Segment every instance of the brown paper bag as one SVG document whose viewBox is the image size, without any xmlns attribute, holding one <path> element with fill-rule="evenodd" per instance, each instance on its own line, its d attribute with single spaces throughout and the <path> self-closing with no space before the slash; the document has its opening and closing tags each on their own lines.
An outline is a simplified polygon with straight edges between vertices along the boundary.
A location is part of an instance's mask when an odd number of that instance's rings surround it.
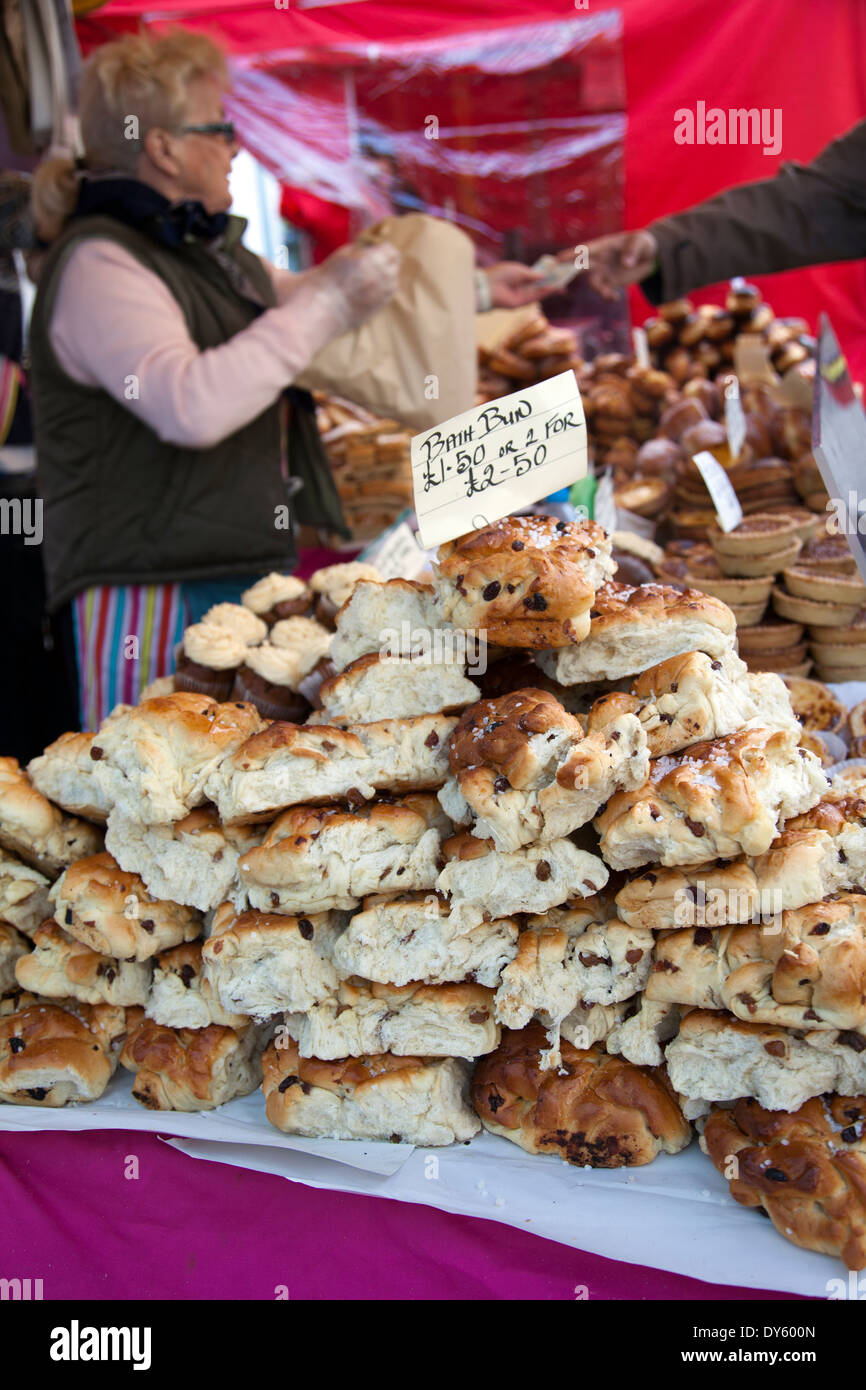
<svg viewBox="0 0 866 1390">
<path fill-rule="evenodd" d="M 450 223 L 421 213 L 385 219 L 361 235 L 359 243 L 389 241 L 403 254 L 398 289 L 391 302 L 364 323 L 326 345 L 294 384 L 307 388 L 337 394 L 384 416 L 396 418 L 419 432 L 474 406 L 477 375 L 475 314 L 474 247 L 468 236 Z"/>
</svg>

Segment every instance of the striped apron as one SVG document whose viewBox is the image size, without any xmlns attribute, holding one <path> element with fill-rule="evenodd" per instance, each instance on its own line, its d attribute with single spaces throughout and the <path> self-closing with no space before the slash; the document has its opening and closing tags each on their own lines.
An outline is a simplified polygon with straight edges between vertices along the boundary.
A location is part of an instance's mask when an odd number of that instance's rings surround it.
<svg viewBox="0 0 866 1390">
<path fill-rule="evenodd" d="M 116 704 L 135 704 L 147 684 L 174 671 L 174 651 L 188 625 L 199 621 L 207 609 L 218 602 L 238 602 L 241 592 L 261 576 L 254 574 L 225 580 L 147 585 L 102 586 L 85 589 L 72 600 L 72 608 L 81 728 L 94 731 Z"/>
</svg>

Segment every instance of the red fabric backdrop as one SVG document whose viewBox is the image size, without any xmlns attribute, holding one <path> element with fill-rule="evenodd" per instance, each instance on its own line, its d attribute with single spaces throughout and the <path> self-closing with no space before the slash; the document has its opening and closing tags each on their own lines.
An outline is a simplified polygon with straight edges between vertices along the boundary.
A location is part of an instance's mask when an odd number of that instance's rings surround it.
<svg viewBox="0 0 866 1390">
<path fill-rule="evenodd" d="M 741 0 L 736 6 L 720 6 L 713 0 L 620 0 L 624 29 L 628 122 L 626 142 L 626 222 L 636 227 L 736 183 L 769 175 L 781 160 L 809 160 L 835 135 L 866 115 L 866 0 L 828 0 L 813 6 L 798 0 Z M 303 46 L 324 49 L 346 42 L 403 42 L 550 17 L 565 18 L 579 12 L 572 0 L 441 0 L 431 7 L 371 0 L 282 10 L 271 0 L 116 0 L 78 24 L 85 48 L 136 26 L 164 9 L 172 19 L 219 36 L 232 52 L 263 65 Z M 802 314 L 814 324 L 819 309 L 828 309 L 857 377 L 866 377 L 866 267 L 861 263 L 815 268 L 763 279 L 762 288 L 778 314 Z M 702 100 L 709 105 L 780 108 L 784 116 L 780 157 L 765 157 L 758 147 L 678 146 L 673 143 L 674 111 Z M 647 308 L 636 294 L 637 313 Z"/>
<path fill-rule="evenodd" d="M 266 71 L 235 58 L 227 107 L 246 139 L 283 182 L 287 204 L 320 241 L 331 244 L 336 207 L 350 210 L 349 226 L 356 232 L 390 212 L 422 210 L 451 220 L 474 239 L 481 263 L 512 258 L 532 262 L 540 253 L 585 242 L 622 226 L 625 99 L 620 12 L 606 9 L 596 14 L 483 30 L 470 36 L 445 35 L 379 46 L 377 60 L 371 63 L 367 42 L 344 43 L 326 50 L 305 44 L 270 60 Z M 259 114 L 265 107 L 270 118 L 266 126 Z M 344 240 L 350 234 L 343 215 Z"/>
</svg>

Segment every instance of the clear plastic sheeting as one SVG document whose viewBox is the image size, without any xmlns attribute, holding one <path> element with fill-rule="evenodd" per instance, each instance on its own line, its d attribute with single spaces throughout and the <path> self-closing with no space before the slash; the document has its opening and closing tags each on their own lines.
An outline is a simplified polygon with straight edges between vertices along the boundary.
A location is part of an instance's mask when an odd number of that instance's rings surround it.
<svg viewBox="0 0 866 1390">
<path fill-rule="evenodd" d="M 546 251 L 584 242 L 622 224 L 622 154 L 625 126 L 620 14 L 614 9 L 597 14 L 476 30 L 462 35 L 388 43 L 337 40 L 327 47 L 298 45 L 252 59 L 234 59 L 231 114 L 251 151 L 285 183 L 352 210 L 351 233 L 392 212 L 424 210 L 456 222 L 474 238 L 484 262 L 505 257 L 531 261 Z"/>
<path fill-rule="evenodd" d="M 365 180 L 362 164 L 354 163 L 345 103 L 345 80 L 336 72 L 316 72 L 312 81 L 287 82 L 269 72 L 233 64 L 231 93 L 225 99 L 227 115 L 235 122 L 242 142 L 278 179 L 318 195 L 323 200 L 358 209 L 366 208 Z"/>
</svg>

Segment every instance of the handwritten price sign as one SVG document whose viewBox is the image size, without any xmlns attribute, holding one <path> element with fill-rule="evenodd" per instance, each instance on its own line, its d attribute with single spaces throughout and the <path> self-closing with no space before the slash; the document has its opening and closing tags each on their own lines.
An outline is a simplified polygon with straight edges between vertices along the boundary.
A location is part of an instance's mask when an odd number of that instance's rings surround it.
<svg viewBox="0 0 866 1390">
<path fill-rule="evenodd" d="M 411 447 L 414 496 L 421 543 L 427 550 L 477 527 L 481 515 L 489 523 L 531 504 L 585 476 L 587 465 L 587 434 L 582 404 L 573 372 L 568 371 L 539 384 L 478 407 L 413 437 Z"/>
</svg>

